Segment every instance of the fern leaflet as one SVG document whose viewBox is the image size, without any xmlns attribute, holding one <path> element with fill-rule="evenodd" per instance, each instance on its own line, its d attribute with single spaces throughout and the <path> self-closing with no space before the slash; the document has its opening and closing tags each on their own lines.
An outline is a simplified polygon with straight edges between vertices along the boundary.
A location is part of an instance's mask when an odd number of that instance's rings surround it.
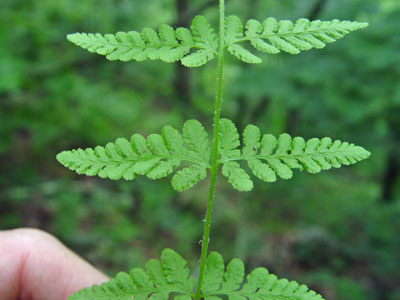
<svg viewBox="0 0 400 300">
<path fill-rule="evenodd" d="M 122 178 L 128 180 L 132 180 L 138 175 L 145 175 L 151 179 L 159 179 L 170 175 L 184 160 L 192 165 L 180 171 L 172 178 L 172 185 L 176 190 L 181 191 L 188 189 L 207 176 L 207 169 L 211 166 L 209 165 L 210 155 L 210 147 L 207 134 L 201 124 L 195 120 L 189 120 L 184 124 L 183 131 L 183 137 L 177 130 L 170 126 L 165 126 L 162 131 L 162 135 L 156 134 L 149 135 L 147 140 L 142 136 L 138 134 L 134 134 L 130 141 L 122 138 L 117 139 L 115 143 L 110 143 L 103 147 L 99 146 L 93 149 L 65 151 L 57 155 L 58 161 L 70 169 L 75 171 L 79 174 L 85 174 L 89 176 L 93 176 L 97 175 L 102 178 L 109 178 L 115 180 Z"/>
<path fill-rule="evenodd" d="M 324 138 L 322 139 L 314 138 L 307 141 L 300 137 L 291 138 L 288 134 L 283 134 L 278 137 L 268 134 L 261 136 L 259 129 L 253 125 L 248 125 L 244 131 L 243 136 L 243 147 L 241 151 L 238 149 L 240 144 L 238 132 L 232 121 L 222 118 L 220 128 L 221 141 L 220 162 L 223 164 L 222 171 L 234 188 L 240 191 L 247 191 L 251 190 L 253 186 L 252 182 L 246 172 L 242 169 L 237 161 L 243 160 L 246 161 L 253 174 L 260 179 L 266 182 L 275 182 L 278 176 L 284 179 L 290 179 L 293 175 L 293 169 L 305 170 L 313 174 L 333 168 L 338 168 L 344 165 L 354 164 L 369 157 L 370 153 L 363 148 L 358 146 L 337 140 L 333 142 L 330 138 Z"/>
<path fill-rule="evenodd" d="M 110 34 L 74 33 L 67 36 L 68 40 L 90 52 L 105 55 L 107 59 L 112 60 L 129 61 L 133 60 L 137 61 L 152 60 L 159 60 L 170 63 L 181 60 L 182 64 L 188 67 L 197 67 L 202 65 L 213 59 L 216 52 L 217 44 L 217 37 L 211 27 L 203 16 L 198 16 L 193 19 L 191 30 L 184 28 L 179 28 L 175 29 L 168 25 L 160 25 L 158 33 L 154 29 L 146 28 L 140 33 L 136 31 L 124 32 L 119 32 L 116 34 Z M 192 49 L 199 50 L 190 54 Z"/>
<path fill-rule="evenodd" d="M 252 46 L 259 51 L 270 54 L 277 54 L 282 51 L 292 54 L 298 54 L 302 51 L 314 48 L 320 49 L 326 46 L 327 43 L 331 43 L 343 37 L 350 32 L 367 27 L 368 23 L 335 20 L 329 21 L 311 21 L 303 18 L 294 23 L 288 20 L 278 21 L 273 18 L 268 18 L 261 24 L 259 21 L 251 19 L 247 21 L 245 29 L 240 19 L 236 16 L 230 16 L 226 18 L 226 28 L 225 41 L 228 51 L 239 59 L 247 63 L 260 63 L 263 61 L 238 43 L 249 41 Z"/>
</svg>

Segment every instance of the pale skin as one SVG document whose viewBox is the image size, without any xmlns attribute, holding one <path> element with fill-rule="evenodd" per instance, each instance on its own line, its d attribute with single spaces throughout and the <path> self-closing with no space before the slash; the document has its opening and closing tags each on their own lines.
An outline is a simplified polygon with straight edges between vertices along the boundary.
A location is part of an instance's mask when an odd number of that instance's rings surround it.
<svg viewBox="0 0 400 300">
<path fill-rule="evenodd" d="M 67 299 L 69 295 L 87 286 L 99 284 L 109 279 L 106 276 L 68 249 L 54 237 L 42 231 L 34 229 L 15 229 L 17 230 L 0 231 L 0 299 L 5 300 L 63 300 Z"/>
</svg>

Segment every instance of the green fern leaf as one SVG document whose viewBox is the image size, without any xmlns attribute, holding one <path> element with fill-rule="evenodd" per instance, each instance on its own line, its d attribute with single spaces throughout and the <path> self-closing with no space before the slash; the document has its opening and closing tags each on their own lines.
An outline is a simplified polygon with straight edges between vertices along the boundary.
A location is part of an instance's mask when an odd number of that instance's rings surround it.
<svg viewBox="0 0 400 300">
<path fill-rule="evenodd" d="M 244 36 L 243 30 L 243 26 L 242 22 L 239 17 L 235 16 L 236 15 L 231 15 L 226 18 L 225 25 L 225 43 L 226 45 L 230 45 L 234 43 L 240 39 Z"/>
<path fill-rule="evenodd" d="M 182 64 L 187 67 L 199 67 L 214 59 L 217 47 L 218 47 L 218 40 L 217 36 L 205 17 L 201 16 L 196 16 L 193 20 L 191 28 L 194 36 L 194 41 L 196 46 L 201 49 L 185 57 L 181 60 Z"/>
<path fill-rule="evenodd" d="M 151 179 L 158 179 L 163 178 L 171 174 L 184 161 L 192 165 L 178 172 L 174 177 L 172 184 L 175 189 L 181 191 L 189 188 L 207 176 L 207 170 L 210 166 L 210 147 L 207 135 L 200 123 L 193 120 L 188 120 L 184 125 L 183 131 L 184 137 L 177 130 L 170 126 L 165 126 L 162 131 L 162 135 L 156 134 L 149 135 L 147 140 L 142 136 L 138 134 L 134 134 L 130 141 L 122 138 L 117 139 L 115 143 L 110 143 L 103 147 L 99 146 L 93 149 L 64 151 L 57 156 L 58 161 L 67 167 L 81 174 L 116 180 L 123 178 L 127 180 L 133 180 L 139 175 L 144 175 Z"/>
<path fill-rule="evenodd" d="M 179 300 L 192 300 L 194 296 L 195 279 L 191 276 L 185 260 L 177 253 L 170 249 L 164 249 L 161 255 L 161 261 L 152 259 L 147 262 L 145 269 L 136 268 L 129 273 L 119 273 L 116 277 L 105 283 L 81 290 L 70 296 L 67 300 L 124 300 L 132 299 L 145 300 L 149 299 L 160 300 L 174 299 Z M 236 258 L 230 261 L 226 268 L 222 256 L 216 252 L 211 252 L 206 259 L 206 267 L 202 283 L 201 297 L 206 300 L 221 300 L 221 296 L 225 295 L 230 300 L 242 300 L 246 299 L 253 300 L 323 300 L 322 296 L 308 289 L 308 287 L 286 279 L 279 279 L 264 268 L 256 268 L 245 278 L 244 265 L 242 261 Z"/>
<path fill-rule="evenodd" d="M 183 169 L 177 172 L 173 177 L 171 183 L 175 190 L 180 192 L 188 189 L 192 187 L 198 182 L 206 178 L 207 174 L 207 170 L 208 169 L 203 166 L 197 164 Z"/>
<path fill-rule="evenodd" d="M 107 34 L 103 35 L 98 33 L 95 34 L 77 33 L 67 35 L 68 40 L 90 52 L 106 56 L 107 59 L 112 60 L 129 61 L 133 60 L 137 61 L 152 60 L 159 60 L 170 63 L 181 61 L 185 66 L 192 67 L 197 67 L 202 65 L 213 59 L 217 48 L 217 37 L 213 30 L 205 18 L 201 16 L 197 16 L 192 23 L 191 30 L 184 28 L 179 28 L 175 29 L 168 25 L 160 25 L 158 33 L 154 29 L 146 28 L 140 33 L 136 31 L 124 32 L 119 32 L 116 34 Z M 198 49 L 193 53 L 190 51 Z"/>
<path fill-rule="evenodd" d="M 281 51 L 280 50 L 272 45 L 266 42 L 260 37 L 258 36 L 259 34 L 262 30 L 262 26 L 260 22 L 259 21 L 250 19 L 246 24 L 246 36 L 248 37 L 251 44 L 254 48 L 261 52 L 267 53 L 270 54 L 277 54 Z"/>
<path fill-rule="evenodd" d="M 214 51 L 213 51 L 209 49 L 205 50 L 200 50 L 189 55 L 188 55 L 181 60 L 182 64 L 187 67 L 199 67 L 214 59 Z"/>
<path fill-rule="evenodd" d="M 239 163 L 232 161 L 227 162 L 223 163 L 222 170 L 222 174 L 226 177 L 228 178 L 229 183 L 231 183 L 233 187 L 239 191 L 245 192 L 253 189 L 253 183 L 250 178 L 248 174 L 240 167 Z"/>
<path fill-rule="evenodd" d="M 238 43 L 249 41 L 252 46 L 259 51 L 270 54 L 277 54 L 282 51 L 292 54 L 298 54 L 302 51 L 309 50 L 313 48 L 321 49 L 328 43 L 332 43 L 353 31 L 367 27 L 367 23 L 334 20 L 330 21 L 310 21 L 306 19 L 300 19 L 295 23 L 286 20 L 278 21 L 273 18 L 266 19 L 262 24 L 256 20 L 247 20 L 245 33 L 240 19 L 235 16 L 231 16 L 226 18 L 226 28 L 225 41 L 228 51 L 243 61 L 249 63 L 260 63 L 261 59 L 242 47 L 236 47 Z"/>
<path fill-rule="evenodd" d="M 183 135 L 185 139 L 189 152 L 189 156 L 195 159 L 202 161 L 209 161 L 211 153 L 210 146 L 208 139 L 208 135 L 201 124 L 201 123 L 195 120 L 189 120 L 184 124 L 183 131 Z"/>
<path fill-rule="evenodd" d="M 183 127 L 183 137 L 177 130 L 170 126 L 165 126 L 161 134 L 150 134 L 147 139 L 138 134 L 134 134 L 130 141 L 123 139 L 117 139 L 115 143 L 110 143 L 103 147 L 99 146 L 93 149 L 65 151 L 56 156 L 60 163 L 80 174 L 104 178 L 133 180 L 139 175 L 144 175 L 151 179 L 160 179 L 172 174 L 184 161 L 190 164 L 176 173 L 173 177 L 171 182 L 173 187 L 178 191 L 183 191 L 190 188 L 207 177 L 207 171 L 210 167 L 211 151 L 207 133 L 199 122 L 194 120 L 188 120 Z M 227 119 L 221 119 L 219 129 L 219 162 L 222 166 L 222 173 L 236 190 L 249 192 L 253 187 L 253 183 L 249 176 L 238 162 L 244 160 L 254 175 L 265 182 L 275 182 L 277 178 L 288 179 L 293 178 L 293 169 L 304 170 L 313 174 L 326 170 L 356 163 L 369 157 L 370 153 L 361 147 L 341 141 L 333 141 L 329 138 L 318 139 L 314 138 L 307 141 L 300 137 L 291 138 L 288 134 L 283 134 L 278 137 L 268 134 L 261 136 L 259 129 L 253 125 L 247 126 L 243 134 L 243 146 L 240 151 L 240 144 L 239 135 L 233 122 Z"/>
<path fill-rule="evenodd" d="M 192 22 L 191 29 L 193 33 L 195 44 L 204 49 L 217 49 L 218 45 L 218 38 L 213 29 L 204 16 L 196 16 L 193 20 Z"/>
<path fill-rule="evenodd" d="M 167 125 L 162 130 L 162 134 L 166 145 L 168 149 L 173 155 L 186 157 L 187 155 L 188 157 L 188 152 L 184 144 L 184 141 L 181 135 L 178 130 L 177 130 L 171 126 Z"/>
<path fill-rule="evenodd" d="M 156 300 L 167 300 L 171 294 L 176 298 L 181 300 L 186 299 L 191 299 L 192 294 L 195 283 L 195 279 L 189 275 L 189 270 L 186 262 L 181 256 L 171 249 L 164 249 L 161 255 L 161 262 L 153 259 L 148 261 L 145 270 L 137 268 L 132 270 L 129 274 L 121 272 L 113 279 L 99 286 L 96 285 L 90 288 L 86 288 L 70 296 L 67 300 L 93 300 L 132 299 L 145 300 L 149 298 Z"/>
<path fill-rule="evenodd" d="M 227 158 L 223 163 L 222 170 L 222 174 L 229 179 L 228 180 L 234 188 L 240 191 L 250 191 L 253 187 L 253 183 L 250 179 L 249 175 L 243 170 L 237 162 L 231 160 L 235 158 L 240 158 L 240 151 L 241 150 L 237 149 L 240 145 L 239 135 L 236 127 L 232 121 L 227 119 L 221 119 L 220 121 L 219 134 L 220 138 L 219 145 L 219 153 L 222 159 Z"/>
<path fill-rule="evenodd" d="M 232 121 L 228 119 L 221 119 L 220 121 L 219 136 L 220 134 L 219 149 L 219 154 L 223 157 L 240 157 L 240 150 L 236 149 L 240 146 L 239 134 L 236 127 Z"/>
<path fill-rule="evenodd" d="M 221 299 L 220 296 L 225 295 L 231 300 L 248 299 L 253 300 L 257 299 L 264 300 L 323 300 L 322 296 L 310 290 L 304 285 L 300 285 L 294 281 L 289 281 L 286 279 L 278 279 L 275 275 L 271 274 L 264 268 L 257 268 L 250 273 L 246 278 L 244 285 L 240 288 L 244 278 L 244 263 L 239 259 L 233 259 L 228 265 L 225 272 L 225 266 L 222 256 L 215 252 L 211 252 L 207 258 L 207 264 L 202 287 L 202 293 L 205 299 Z"/>
<path fill-rule="evenodd" d="M 215 252 L 211 252 L 208 256 L 206 262 L 206 266 L 202 284 L 202 291 L 205 295 L 219 290 L 223 281 L 223 276 L 225 271 L 224 262 L 222 257 L 219 253 Z"/>
<path fill-rule="evenodd" d="M 243 26 L 242 22 L 239 17 L 233 15 L 226 18 L 225 27 L 226 27 L 225 34 L 225 44 L 228 45 L 227 48 L 228 52 L 235 56 L 240 60 L 244 62 L 253 64 L 257 64 L 262 62 L 262 60 L 240 45 L 234 44 L 241 39 L 244 35 L 243 30 Z"/>
<path fill-rule="evenodd" d="M 262 63 L 262 62 L 261 58 L 258 57 L 253 54 L 240 45 L 234 44 L 233 44 L 228 47 L 228 52 L 235 56 L 240 60 L 246 63 L 253 64 L 257 64 Z"/>
<path fill-rule="evenodd" d="M 183 134 L 187 147 L 188 151 L 188 155 L 191 159 L 201 161 L 209 161 L 211 152 L 210 147 L 208 140 L 208 136 L 201 123 L 195 120 L 188 120 L 184 125 L 183 130 Z M 172 179 L 171 183 L 175 190 L 179 191 L 183 191 L 188 189 L 195 185 L 198 181 L 205 179 L 207 175 L 207 170 L 205 166 L 197 164 L 191 166 L 178 171 L 176 175 Z"/>
<path fill-rule="evenodd" d="M 242 283 L 244 278 L 245 270 L 243 262 L 239 259 L 237 258 L 233 258 L 227 266 L 226 269 L 221 287 L 224 290 L 235 290 L 239 289 Z M 223 264 L 223 259 L 222 262 Z"/>
<path fill-rule="evenodd" d="M 241 160 L 245 160 L 253 174 L 260 179 L 266 182 L 275 182 L 277 178 L 288 179 L 292 178 L 294 169 L 304 170 L 310 173 L 315 174 L 332 168 L 338 168 L 344 165 L 354 164 L 369 157 L 370 153 L 361 147 L 345 142 L 337 141 L 333 141 L 329 138 L 318 139 L 314 138 L 307 141 L 300 137 L 293 138 L 287 134 L 283 134 L 278 137 L 268 134 L 261 136 L 259 129 L 253 125 L 248 125 L 245 129 L 243 135 L 243 146 L 241 152 L 239 149 L 239 137 L 235 126 L 230 120 L 222 119 L 220 134 L 221 138 L 220 157 L 220 161 L 223 165 L 222 172 L 228 179 L 235 189 L 242 191 L 247 191 L 252 189 L 252 183 L 246 172 L 242 169 L 237 161 Z"/>
</svg>

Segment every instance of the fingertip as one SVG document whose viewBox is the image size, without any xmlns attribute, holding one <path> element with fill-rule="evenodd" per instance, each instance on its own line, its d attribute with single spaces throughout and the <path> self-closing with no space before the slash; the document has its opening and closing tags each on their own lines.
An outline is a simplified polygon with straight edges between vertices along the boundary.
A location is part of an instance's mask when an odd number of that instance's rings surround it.
<svg viewBox="0 0 400 300">
<path fill-rule="evenodd" d="M 0 295 L 12 295 L 4 299 L 16 299 L 20 296 L 27 295 L 33 299 L 51 300 L 66 299 L 71 294 L 85 287 L 101 283 L 109 279 L 106 276 L 64 246 L 59 240 L 47 233 L 36 229 L 29 229 L 25 228 L 0 232 L 0 239 L 2 242 L 0 246 Z"/>
</svg>

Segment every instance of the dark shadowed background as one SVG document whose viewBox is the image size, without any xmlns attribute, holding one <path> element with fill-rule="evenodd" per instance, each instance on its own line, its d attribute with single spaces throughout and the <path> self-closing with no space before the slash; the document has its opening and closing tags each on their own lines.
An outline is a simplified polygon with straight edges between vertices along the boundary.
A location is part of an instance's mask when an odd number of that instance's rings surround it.
<svg viewBox="0 0 400 300">
<path fill-rule="evenodd" d="M 202 13 L 216 24 L 216 0 L 84 0 L 0 0 L 0 229 L 24 226 L 41 228 L 54 234 L 72 249 L 109 274 L 143 265 L 147 259 L 158 257 L 162 248 L 171 247 L 186 256 L 194 268 L 198 259 L 207 191 L 207 181 L 182 194 L 173 191 L 168 179 L 155 182 L 142 178 L 132 182 L 115 182 L 77 175 L 59 165 L 54 156 L 62 150 L 103 144 L 138 132 L 146 135 L 160 130 L 167 123 L 179 128 L 187 118 L 196 118 L 211 129 L 215 82 L 215 62 L 199 69 L 191 70 L 158 62 L 129 63 L 109 62 L 66 41 L 65 34 L 75 32 L 117 32 L 158 26 L 164 22 L 187 26 L 193 16 Z M 313 175 L 297 172 L 292 180 L 269 185 L 256 180 L 254 192 L 243 194 L 234 191 L 222 179 L 218 182 L 210 249 L 222 252 L 226 260 L 235 257 L 243 258 L 248 268 L 264 266 L 277 274 L 306 283 L 331 300 L 400 300 L 400 52 L 400 2 L 396 0 L 229 0 L 227 4 L 228 13 L 239 14 L 244 22 L 248 18 L 264 19 L 269 16 L 294 20 L 301 17 L 328 20 L 335 18 L 371 22 L 370 28 L 352 34 L 321 51 L 314 50 L 298 55 L 263 56 L 264 64 L 257 66 L 242 65 L 234 59 L 227 59 L 223 116 L 232 118 L 241 131 L 248 122 L 259 126 L 263 132 L 277 134 L 284 132 L 307 138 L 328 136 L 362 145 L 373 153 L 372 158 L 355 166 Z"/>
</svg>

